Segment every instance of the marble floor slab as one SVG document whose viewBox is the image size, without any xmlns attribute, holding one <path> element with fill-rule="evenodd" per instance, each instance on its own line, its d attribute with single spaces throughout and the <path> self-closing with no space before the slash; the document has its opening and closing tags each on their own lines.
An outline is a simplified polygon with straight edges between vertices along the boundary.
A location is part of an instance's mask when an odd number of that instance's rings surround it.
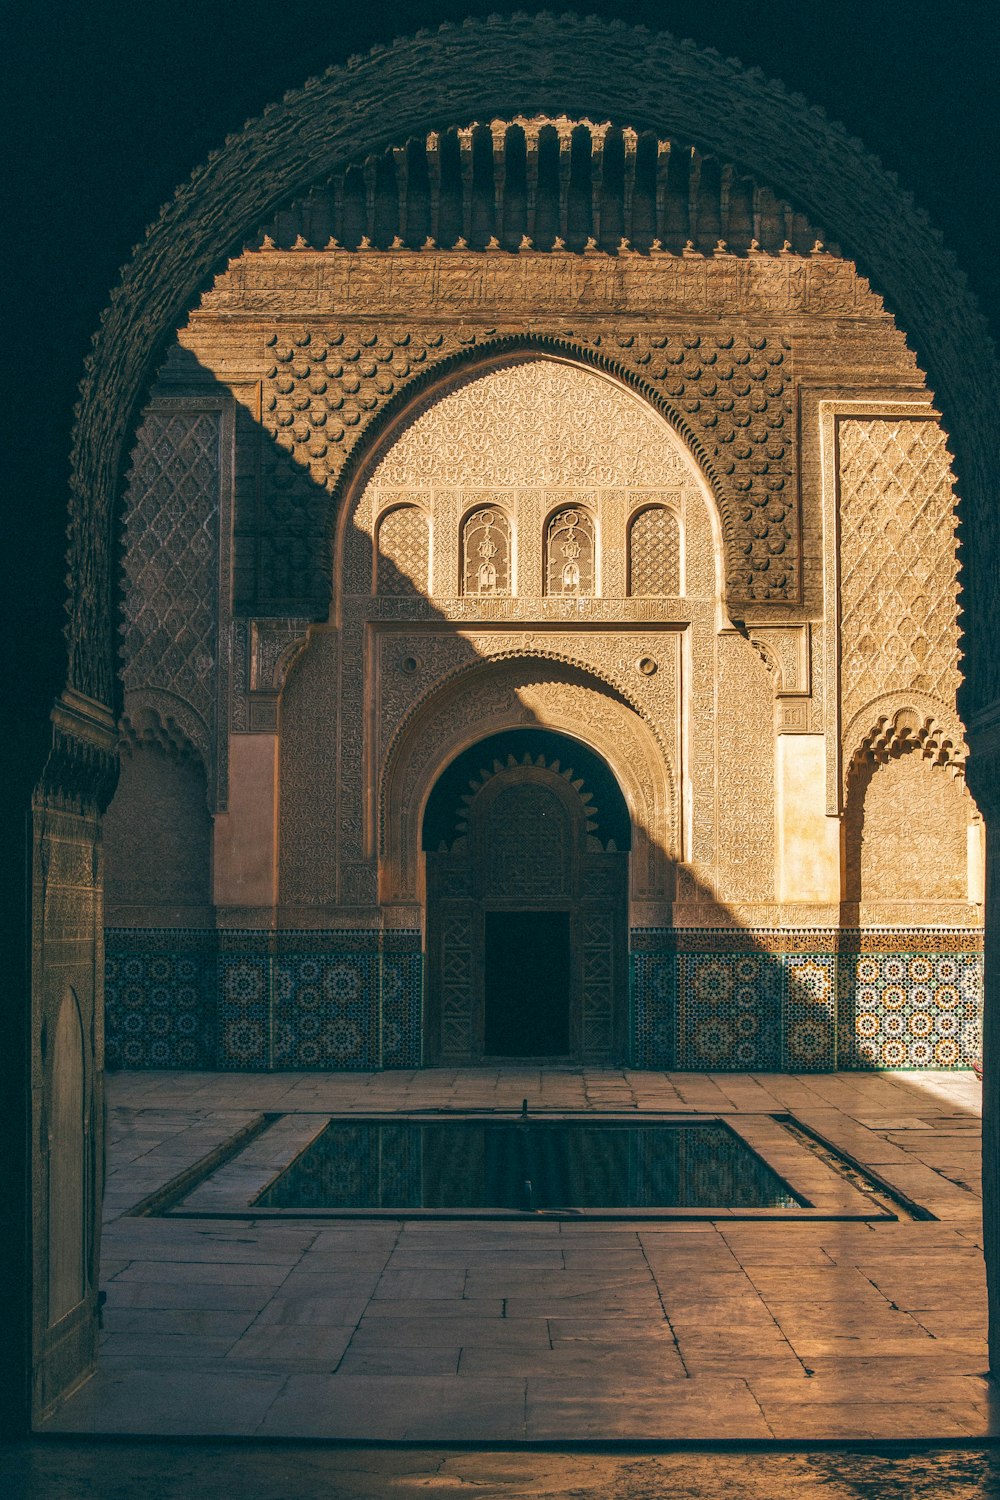
<svg viewBox="0 0 1000 1500">
<path fill-rule="evenodd" d="M 101 1284 L 107 1295 L 98 1371 L 46 1423 L 47 1433 L 370 1440 L 376 1442 L 663 1442 L 984 1439 L 1000 1428 L 1000 1406 L 986 1372 L 985 1301 L 978 1188 L 979 1085 L 971 1074 L 689 1075 L 619 1071 L 483 1069 L 371 1074 L 109 1074 L 109 1157 Z M 784 1149 L 771 1116 L 790 1115 L 934 1217 L 743 1218 L 589 1221 L 254 1218 L 239 1184 L 275 1170 L 288 1146 L 309 1139 L 317 1115 L 429 1108 L 517 1109 L 527 1093 L 534 1108 L 602 1113 L 710 1113 L 744 1121 L 747 1133 Z M 281 1115 L 279 1137 L 256 1136 L 251 1161 L 229 1176 L 231 1217 L 137 1217 L 129 1210 L 252 1124 L 263 1111 Z M 831 1214 L 851 1202 L 838 1191 L 827 1194 Z"/>
</svg>

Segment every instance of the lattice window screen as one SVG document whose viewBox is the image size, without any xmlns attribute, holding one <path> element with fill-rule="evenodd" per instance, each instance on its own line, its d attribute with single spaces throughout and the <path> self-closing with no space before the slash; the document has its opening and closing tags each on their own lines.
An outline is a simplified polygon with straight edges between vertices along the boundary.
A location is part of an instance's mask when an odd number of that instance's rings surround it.
<svg viewBox="0 0 1000 1500">
<path fill-rule="evenodd" d="M 580 596 L 593 596 L 596 591 L 596 550 L 594 517 L 585 508 L 573 506 L 558 511 L 549 520 L 546 538 L 546 571 L 545 590 L 547 595 Z"/>
<path fill-rule="evenodd" d="M 378 555 L 376 589 L 377 594 L 401 595 L 427 594 L 429 590 L 429 531 L 426 515 L 416 506 L 404 506 L 391 511 L 381 520 L 378 530 Z"/>
<path fill-rule="evenodd" d="M 494 507 L 483 507 L 470 514 L 464 522 L 462 544 L 462 592 L 474 596 L 508 596 L 511 591 L 510 544 L 510 525 L 504 512 Z"/>
<path fill-rule="evenodd" d="M 680 525 L 674 513 L 664 506 L 654 506 L 640 512 L 632 521 L 629 532 L 629 594 L 638 597 L 679 595 L 680 591 Z"/>
</svg>

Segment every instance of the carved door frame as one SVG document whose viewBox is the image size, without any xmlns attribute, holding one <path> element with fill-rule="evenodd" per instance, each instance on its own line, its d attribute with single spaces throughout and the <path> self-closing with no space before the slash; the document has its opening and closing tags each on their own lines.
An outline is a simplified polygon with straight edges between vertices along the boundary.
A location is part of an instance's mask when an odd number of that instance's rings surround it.
<svg viewBox="0 0 1000 1500">
<path fill-rule="evenodd" d="M 520 1065 L 520 1057 L 487 1058 L 484 1050 L 486 985 L 485 962 L 485 920 L 487 911 L 566 911 L 570 918 L 570 1060 L 605 1065 L 623 1059 L 626 1051 L 627 973 L 628 852 L 606 852 L 588 833 L 588 810 L 580 794 L 581 783 L 570 783 L 556 771 L 535 764 L 503 767 L 470 801 L 467 831 L 449 850 L 427 853 L 427 931 L 428 977 L 425 1023 L 425 1057 L 431 1065 Z M 562 880 L 548 889 L 542 875 L 531 889 L 511 889 L 505 879 L 503 857 L 487 842 L 490 817 L 505 792 L 540 786 L 560 801 L 569 831 Z"/>
</svg>

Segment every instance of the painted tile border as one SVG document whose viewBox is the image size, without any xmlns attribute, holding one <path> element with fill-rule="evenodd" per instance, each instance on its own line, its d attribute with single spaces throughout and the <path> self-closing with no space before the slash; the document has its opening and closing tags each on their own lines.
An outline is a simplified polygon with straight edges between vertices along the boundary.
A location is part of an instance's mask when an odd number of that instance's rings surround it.
<svg viewBox="0 0 1000 1500">
<path fill-rule="evenodd" d="M 981 1057 L 982 937 L 966 929 L 886 929 L 858 930 L 633 929 L 630 962 L 630 1032 L 634 1067 L 690 1070 L 783 1071 L 958 1069 L 971 1067 Z"/>
<path fill-rule="evenodd" d="M 982 934 L 968 929 L 640 929 L 630 934 L 629 1062 L 634 1068 L 751 1071 L 812 1071 L 970 1067 L 981 1056 Z M 423 958 L 418 930 L 216 931 L 201 929 L 108 929 L 106 933 L 106 1054 L 108 1067 L 248 1070 L 418 1068 L 422 1063 Z"/>
</svg>

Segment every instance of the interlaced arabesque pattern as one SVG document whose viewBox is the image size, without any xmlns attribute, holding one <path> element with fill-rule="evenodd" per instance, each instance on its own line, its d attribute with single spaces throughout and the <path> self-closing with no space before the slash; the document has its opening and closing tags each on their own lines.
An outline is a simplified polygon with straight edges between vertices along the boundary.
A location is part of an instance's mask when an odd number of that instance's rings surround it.
<svg viewBox="0 0 1000 1500">
<path fill-rule="evenodd" d="M 175 693 L 193 706 L 209 726 L 213 722 L 217 657 L 218 537 L 220 490 L 220 416 L 213 412 L 171 414 L 151 412 L 139 430 L 127 500 L 124 534 L 125 618 L 121 651 L 125 689 L 160 688 Z"/>
<path fill-rule="evenodd" d="M 926 693 L 951 706 L 959 684 L 954 499 L 943 433 L 937 423 L 926 419 L 848 419 L 840 423 L 841 612 L 843 723 L 848 726 L 858 711 L 881 695 L 895 691 Z"/>
<path fill-rule="evenodd" d="M 727 593 L 732 602 L 795 601 L 800 593 L 799 529 L 795 506 L 791 352 L 786 338 L 753 334 L 588 334 L 581 337 L 559 333 L 559 343 L 630 377 L 667 415 L 713 478 L 721 509 L 726 552 Z M 266 523 L 260 541 L 261 573 L 255 586 L 260 606 L 304 612 L 308 602 L 319 608 L 328 595 L 330 503 L 362 438 L 391 398 L 427 372 L 474 346 L 495 346 L 494 330 L 434 333 L 396 328 L 346 331 L 302 328 L 273 336 L 273 362 L 266 370 L 263 421 L 273 441 L 265 458 Z M 520 378 L 517 403 L 498 412 L 504 381 L 482 380 L 483 424 L 479 431 L 481 473 L 467 473 L 466 484 L 498 487 L 519 483 L 510 455 L 532 456 L 531 485 L 546 484 L 553 465 L 549 451 L 558 435 L 559 457 L 572 448 L 581 454 L 581 485 L 663 486 L 663 469 L 649 475 L 643 467 L 654 437 L 658 456 L 666 446 L 656 412 L 634 402 L 635 460 L 629 473 L 605 464 L 601 430 L 594 431 L 592 398 L 570 403 L 547 437 L 537 414 L 545 409 L 546 382 L 563 374 L 559 366 L 537 359 L 511 368 L 530 371 L 530 379 Z M 431 422 L 407 452 L 407 484 L 419 481 L 419 444 L 425 441 L 435 471 L 449 459 L 448 435 Z M 609 395 L 609 430 L 614 429 L 616 459 L 623 447 L 618 422 L 627 404 Z M 380 488 L 401 482 L 390 453 L 374 472 Z M 463 439 L 462 456 L 468 469 L 468 448 Z"/>
</svg>

